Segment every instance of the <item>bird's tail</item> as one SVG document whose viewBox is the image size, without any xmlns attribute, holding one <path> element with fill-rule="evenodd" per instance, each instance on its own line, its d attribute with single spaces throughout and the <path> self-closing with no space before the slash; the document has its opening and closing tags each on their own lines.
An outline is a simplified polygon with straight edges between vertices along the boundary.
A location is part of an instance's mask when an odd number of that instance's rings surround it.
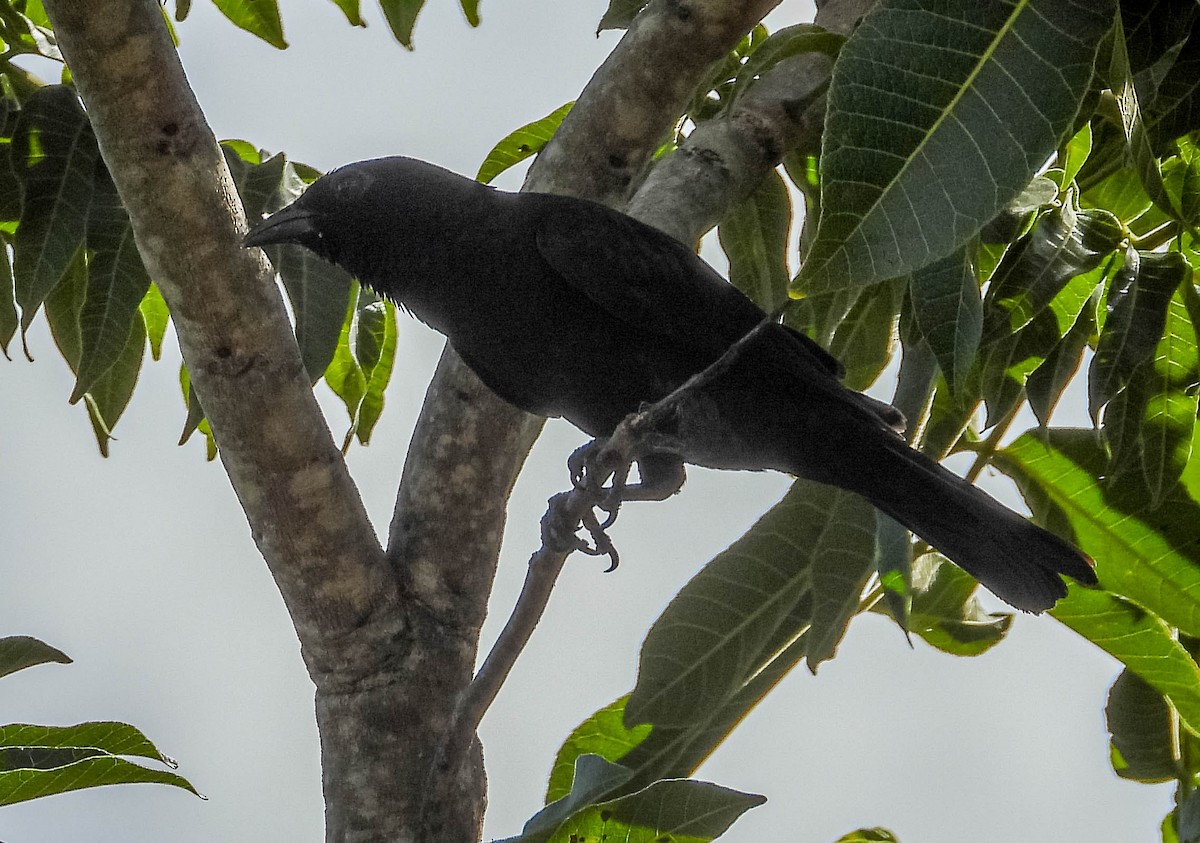
<svg viewBox="0 0 1200 843">
<path fill-rule="evenodd" d="M 845 476 L 865 477 L 856 491 L 969 573 L 1000 598 L 1023 611 L 1039 612 L 1049 608 L 1067 592 L 1060 575 L 1066 575 L 1086 585 L 1097 582 L 1090 558 L 1070 544 L 1025 519 L 973 485 L 913 449 L 898 438 L 877 441 L 880 446 L 870 458 L 871 472 L 848 472 Z"/>
</svg>

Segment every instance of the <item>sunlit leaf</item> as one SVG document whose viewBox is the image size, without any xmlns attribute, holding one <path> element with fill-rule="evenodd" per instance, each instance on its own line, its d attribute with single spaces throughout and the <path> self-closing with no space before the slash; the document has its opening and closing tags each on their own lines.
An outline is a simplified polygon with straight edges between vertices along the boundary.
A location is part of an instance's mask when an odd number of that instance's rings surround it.
<svg viewBox="0 0 1200 843">
<path fill-rule="evenodd" d="M 1157 506 L 1152 506 L 1145 493 L 1116 484 L 1098 482 L 1109 472 L 1106 452 L 1091 429 L 1054 429 L 1026 433 L 998 453 L 992 464 L 1015 479 L 1021 488 L 1034 487 L 1068 519 L 1078 545 L 1096 561 L 1096 572 L 1103 586 L 1138 603 L 1190 635 L 1200 632 L 1200 605 L 1193 596 L 1200 591 L 1200 507 L 1185 489 L 1200 485 L 1188 473 L 1200 473 L 1200 465 L 1190 465 L 1184 477 L 1185 484 L 1170 491 Z"/>
<path fill-rule="evenodd" d="M 651 726 L 642 724 L 628 729 L 623 722 L 625 704 L 629 696 L 624 696 L 596 712 L 573 730 L 557 753 L 550 777 L 545 800 L 547 804 L 563 798 L 570 792 L 577 759 L 585 755 L 594 755 L 611 762 L 616 762 L 644 740 L 651 732 Z"/>
<path fill-rule="evenodd" d="M 486 156 L 476 176 L 476 180 L 485 184 L 489 183 L 506 170 L 523 160 L 540 152 L 552 137 L 575 102 L 570 101 L 544 117 L 527 124 L 517 129 L 498 142 Z"/>
<path fill-rule="evenodd" d="M 218 9 L 236 26 L 253 34 L 276 48 L 285 49 L 288 45 L 283 35 L 282 23 L 278 6 L 278 0 L 212 0 Z"/>
<path fill-rule="evenodd" d="M 152 359 L 156 361 L 161 359 L 161 349 L 170 317 L 168 308 L 157 285 L 151 284 L 139 306 L 146 326 Z"/>
</svg>

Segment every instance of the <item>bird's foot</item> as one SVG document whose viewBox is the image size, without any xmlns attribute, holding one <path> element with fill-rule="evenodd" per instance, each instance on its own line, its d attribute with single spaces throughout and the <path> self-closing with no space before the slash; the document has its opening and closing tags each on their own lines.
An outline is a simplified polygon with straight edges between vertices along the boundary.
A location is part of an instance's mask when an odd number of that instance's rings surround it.
<svg viewBox="0 0 1200 843">
<path fill-rule="evenodd" d="M 614 571 L 619 564 L 619 555 L 606 531 L 614 515 L 610 514 L 604 524 L 600 523 L 594 512 L 595 505 L 589 506 L 580 514 L 576 506 L 576 492 L 564 492 L 549 498 L 547 511 L 541 522 L 543 545 L 552 550 L 564 553 L 579 551 L 591 556 L 609 556 L 610 564 L 606 572 Z M 591 541 L 580 537 L 577 532 L 581 525 L 587 531 Z"/>
</svg>

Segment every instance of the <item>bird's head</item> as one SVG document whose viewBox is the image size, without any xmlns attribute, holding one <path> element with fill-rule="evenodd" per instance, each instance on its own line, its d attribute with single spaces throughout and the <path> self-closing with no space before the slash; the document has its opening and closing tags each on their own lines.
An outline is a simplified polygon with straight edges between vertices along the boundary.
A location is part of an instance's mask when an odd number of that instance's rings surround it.
<svg viewBox="0 0 1200 843">
<path fill-rule="evenodd" d="M 353 246 L 353 230 L 362 228 L 363 218 L 370 215 L 372 206 L 375 202 L 373 186 L 379 180 L 372 162 L 361 162 L 337 169 L 316 180 L 296 201 L 254 225 L 243 239 L 243 245 L 249 247 L 279 244 L 298 244 L 335 263 L 343 263 Z"/>
<path fill-rule="evenodd" d="M 330 262 L 336 263 L 368 283 L 377 283 L 382 272 L 393 272 L 412 257 L 414 243 L 427 235 L 426 229 L 440 230 L 465 190 L 485 188 L 468 179 L 425 162 L 403 157 L 391 157 L 352 163 L 332 171 L 316 180 L 296 201 L 253 226 L 242 242 L 248 247 L 290 243 L 302 245 Z"/>
</svg>

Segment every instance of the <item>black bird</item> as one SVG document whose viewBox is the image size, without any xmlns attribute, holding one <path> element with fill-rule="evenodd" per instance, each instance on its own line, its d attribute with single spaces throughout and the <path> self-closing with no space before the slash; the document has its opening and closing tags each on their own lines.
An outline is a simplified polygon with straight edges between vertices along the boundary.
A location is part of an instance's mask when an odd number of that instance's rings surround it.
<svg viewBox="0 0 1200 843">
<path fill-rule="evenodd" d="M 471 369 L 499 396 L 533 414 L 564 417 L 593 437 L 608 437 L 626 415 L 662 397 L 713 362 L 765 317 L 761 310 L 684 245 L 658 230 L 600 204 L 566 196 L 499 191 L 425 162 L 396 156 L 350 164 L 321 177 L 294 203 L 258 224 L 245 238 L 246 247 L 296 242 L 342 267 L 443 334 Z M 677 451 L 661 451 L 638 461 L 644 484 L 669 493 L 682 481 L 684 463 L 724 469 L 775 469 L 858 493 L 961 566 L 1002 599 L 1022 610 L 1042 612 L 1067 592 L 1060 573 L 1089 584 L 1096 581 L 1088 557 L 908 446 L 895 430 L 904 423 L 894 408 L 843 387 L 838 363 L 814 341 L 782 325 L 772 324 L 747 346 L 726 372 L 684 401 L 675 416 Z"/>
</svg>

